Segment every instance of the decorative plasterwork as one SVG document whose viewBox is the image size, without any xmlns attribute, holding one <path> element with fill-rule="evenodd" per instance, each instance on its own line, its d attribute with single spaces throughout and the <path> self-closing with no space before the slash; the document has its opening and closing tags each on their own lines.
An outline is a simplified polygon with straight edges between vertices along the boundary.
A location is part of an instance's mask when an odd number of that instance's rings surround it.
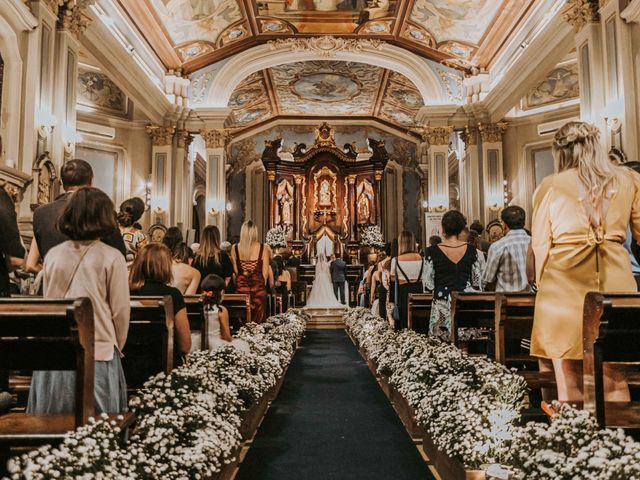
<svg viewBox="0 0 640 480">
<path fill-rule="evenodd" d="M 126 94 L 106 75 L 97 68 L 87 65 L 79 65 L 78 70 L 77 104 L 108 115 L 116 115 L 122 117 L 126 117 L 129 113 L 128 109 L 129 103 Z"/>
<path fill-rule="evenodd" d="M 320 36 L 322 37 L 277 39 L 269 42 L 270 48 L 277 51 L 281 50 L 294 52 L 307 51 L 312 51 L 320 54 L 322 57 L 327 59 L 335 57 L 336 53 L 341 51 L 356 52 L 362 51 L 365 48 L 382 49 L 384 42 L 374 39 L 347 39 L 330 36 Z"/>
<path fill-rule="evenodd" d="M 599 19 L 599 4 L 598 0 L 567 0 L 568 6 L 563 12 L 563 16 L 568 23 L 573 27 L 575 32 L 579 32 L 586 24 L 597 22 Z"/>
<path fill-rule="evenodd" d="M 579 85 L 579 74 L 577 62 L 564 65 L 558 66 L 551 71 L 540 83 L 530 90 L 523 102 L 523 109 L 526 110 L 578 98 L 580 94 Z"/>
<path fill-rule="evenodd" d="M 451 133 L 453 132 L 453 126 L 426 126 L 424 127 L 414 128 L 411 130 L 420 134 L 423 141 L 429 146 L 440 146 L 449 145 Z"/>
<path fill-rule="evenodd" d="M 269 91 L 265 82 L 266 72 L 255 72 L 245 79 L 234 91 L 229 102 L 229 107 L 233 110 L 227 122 L 227 126 L 242 127 L 267 119 L 274 115 L 273 107 L 271 99 L 272 95 Z"/>
<path fill-rule="evenodd" d="M 175 127 L 167 127 L 154 125 L 150 125 L 146 127 L 147 133 L 150 137 L 152 141 L 152 145 L 160 147 L 163 146 L 168 146 L 172 144 L 173 136 L 175 132 Z"/>
<path fill-rule="evenodd" d="M 499 122 L 497 123 L 482 123 L 478 124 L 478 127 L 483 143 L 498 143 L 502 141 L 503 135 L 506 130 L 508 126 L 506 122 Z"/>
<path fill-rule="evenodd" d="M 199 133 L 204 139 L 206 148 L 223 148 L 226 144 L 229 139 L 229 131 L 225 129 L 202 129 Z"/>
<path fill-rule="evenodd" d="M 16 205 L 22 201 L 24 193 L 27 187 L 32 181 L 32 177 L 18 170 L 0 165 L 0 188 L 4 188 Z"/>
<path fill-rule="evenodd" d="M 176 133 L 177 147 L 183 149 L 188 149 L 193 140 L 193 137 L 188 130 L 178 130 Z"/>
<path fill-rule="evenodd" d="M 469 126 L 467 125 L 460 135 L 462 139 L 466 146 L 476 146 L 478 143 L 478 133 L 479 131 L 477 127 L 473 126 Z"/>
<path fill-rule="evenodd" d="M 81 35 L 90 24 L 92 19 L 85 13 L 86 8 L 95 3 L 96 0 L 46 0 L 45 4 L 57 15 L 59 28 L 69 31 L 75 35 Z"/>
</svg>

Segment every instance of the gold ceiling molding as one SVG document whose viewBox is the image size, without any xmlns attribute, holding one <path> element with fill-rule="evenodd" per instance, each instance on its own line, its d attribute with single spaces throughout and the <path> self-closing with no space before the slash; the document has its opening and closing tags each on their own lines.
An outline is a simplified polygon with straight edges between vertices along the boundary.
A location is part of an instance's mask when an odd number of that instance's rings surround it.
<svg viewBox="0 0 640 480">
<path fill-rule="evenodd" d="M 486 143 L 498 143 L 502 141 L 503 135 L 507 128 L 508 124 L 505 122 L 500 122 L 496 123 L 482 123 L 478 124 L 478 128 L 483 142 Z"/>
<path fill-rule="evenodd" d="M 295 52 L 309 51 L 319 53 L 322 58 L 331 58 L 335 56 L 337 52 L 359 52 L 365 49 L 370 49 L 381 50 L 385 42 L 375 39 L 347 39 L 330 36 L 320 36 L 322 37 L 300 38 L 291 38 L 274 40 L 268 42 L 272 51 L 285 50 Z"/>
<path fill-rule="evenodd" d="M 571 25 L 576 33 L 580 32 L 584 26 L 590 23 L 594 23 L 599 21 L 599 0 L 568 0 L 568 5 L 563 14 L 564 19 Z"/>
<path fill-rule="evenodd" d="M 172 144 L 173 136 L 175 132 L 175 127 L 172 126 L 166 127 L 154 125 L 147 125 L 146 128 L 147 133 L 150 137 L 152 141 L 152 145 L 160 147 L 163 146 L 168 146 Z"/>
<path fill-rule="evenodd" d="M 201 129 L 199 133 L 204 139 L 206 148 L 224 148 L 230 137 L 230 132 L 226 129 Z"/>
</svg>

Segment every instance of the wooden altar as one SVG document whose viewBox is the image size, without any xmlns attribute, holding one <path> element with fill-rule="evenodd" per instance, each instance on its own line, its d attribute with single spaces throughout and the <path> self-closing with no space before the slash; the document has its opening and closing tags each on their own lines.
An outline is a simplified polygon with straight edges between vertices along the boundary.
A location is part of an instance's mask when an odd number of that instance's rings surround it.
<svg viewBox="0 0 640 480">
<path fill-rule="evenodd" d="M 326 122 L 316 129 L 314 145 L 297 144 L 292 154 L 281 153 L 282 139 L 266 141 L 262 159 L 267 173 L 268 183 L 267 206 L 268 218 L 267 225 L 269 229 L 279 225 L 286 229 L 289 241 L 295 254 L 303 253 L 303 261 L 308 261 L 315 256 L 315 244 L 324 236 L 332 240 L 336 254 L 348 252 L 354 260 L 358 257 L 360 232 L 363 227 L 371 225 L 382 225 L 383 172 L 389 157 L 383 141 L 368 139 L 368 152 L 357 152 L 352 144 L 346 144 L 341 148 L 336 145 L 333 130 Z"/>
</svg>

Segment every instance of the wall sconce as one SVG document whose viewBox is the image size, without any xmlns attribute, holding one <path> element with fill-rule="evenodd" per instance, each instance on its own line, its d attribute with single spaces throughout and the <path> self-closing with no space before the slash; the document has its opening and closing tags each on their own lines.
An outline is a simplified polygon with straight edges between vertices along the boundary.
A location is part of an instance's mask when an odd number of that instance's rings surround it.
<svg viewBox="0 0 640 480">
<path fill-rule="evenodd" d="M 152 210 L 156 215 L 160 215 L 168 210 L 168 199 L 165 197 L 151 197 L 151 206 Z"/>
<path fill-rule="evenodd" d="M 40 111 L 36 116 L 36 122 L 38 126 L 38 133 L 41 138 L 47 138 L 52 134 L 54 129 L 57 124 L 57 118 L 53 115 L 48 112 Z"/>
<path fill-rule="evenodd" d="M 429 198 L 428 205 L 431 211 L 436 212 L 444 212 L 448 209 L 449 205 L 449 200 L 448 196 L 444 195 L 435 195 Z"/>
<path fill-rule="evenodd" d="M 228 212 L 232 211 L 233 207 L 233 204 L 231 202 L 227 202 L 226 207 L 226 211 Z"/>
<path fill-rule="evenodd" d="M 84 140 L 81 134 L 74 130 L 70 130 L 65 133 L 64 140 L 64 150 L 66 154 L 71 155 L 75 152 L 76 143 L 80 143 Z"/>
<path fill-rule="evenodd" d="M 223 212 L 225 208 L 224 200 L 212 199 L 208 199 L 206 206 L 207 213 L 212 216 L 215 216 Z"/>
<path fill-rule="evenodd" d="M 427 200 L 423 200 L 421 205 L 424 210 L 428 210 L 429 206 L 429 202 Z"/>
<path fill-rule="evenodd" d="M 145 184 L 145 210 L 149 210 L 151 207 L 151 195 L 153 184 L 152 185 L 151 175 L 149 175 L 147 180 Z"/>
</svg>

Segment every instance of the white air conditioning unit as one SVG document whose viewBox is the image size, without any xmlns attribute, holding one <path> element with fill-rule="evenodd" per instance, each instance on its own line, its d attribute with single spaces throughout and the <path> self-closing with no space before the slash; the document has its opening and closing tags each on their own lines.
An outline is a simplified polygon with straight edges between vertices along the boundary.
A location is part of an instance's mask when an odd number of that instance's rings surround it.
<svg viewBox="0 0 640 480">
<path fill-rule="evenodd" d="M 78 121 L 76 127 L 77 132 L 83 135 L 104 139 L 113 140 L 116 132 L 115 128 L 87 122 Z"/>
<path fill-rule="evenodd" d="M 537 127 L 537 131 L 540 136 L 551 134 L 558 130 L 560 128 L 567 123 L 573 121 L 579 121 L 579 117 L 574 117 L 572 118 L 559 120 L 540 124 Z"/>
</svg>

